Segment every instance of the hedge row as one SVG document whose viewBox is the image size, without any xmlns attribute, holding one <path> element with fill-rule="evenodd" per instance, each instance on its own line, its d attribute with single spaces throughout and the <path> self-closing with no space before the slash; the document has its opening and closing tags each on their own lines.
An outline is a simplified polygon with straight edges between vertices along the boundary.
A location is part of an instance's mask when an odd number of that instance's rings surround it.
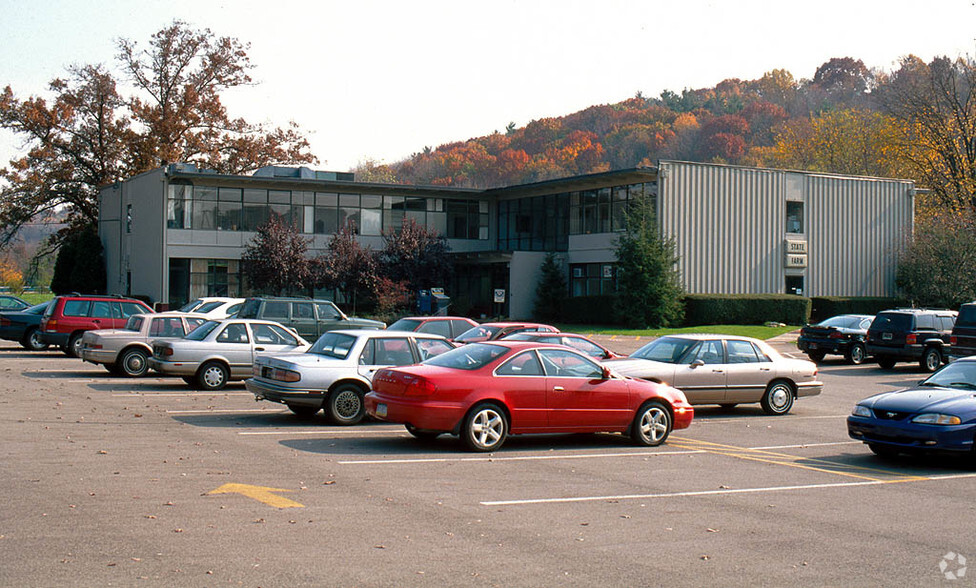
<svg viewBox="0 0 976 588">
<path fill-rule="evenodd" d="M 737 295 L 709 294 L 690 294 L 685 297 L 685 316 L 687 326 L 726 324 L 734 324 L 757 325 L 772 321 L 793 325 L 804 325 L 810 316 L 811 300 L 805 297 L 783 294 L 759 294 Z"/>
<path fill-rule="evenodd" d="M 840 314 L 860 314 L 873 315 L 883 310 L 894 308 L 912 306 L 908 302 L 896 298 L 880 297 L 813 297 L 812 301 L 811 322 L 817 322 Z"/>
<path fill-rule="evenodd" d="M 708 294 L 691 294 L 684 297 L 686 326 L 725 324 L 763 324 L 771 321 L 794 325 L 816 322 L 841 314 L 874 314 L 886 309 L 909 306 L 905 301 L 896 298 L 878 297 L 818 297 L 812 298 L 783 294 L 760 294 L 738 295 Z M 613 325 L 618 324 L 615 311 L 619 303 L 614 295 L 600 295 L 564 299 L 562 321 L 567 323 Z"/>
</svg>

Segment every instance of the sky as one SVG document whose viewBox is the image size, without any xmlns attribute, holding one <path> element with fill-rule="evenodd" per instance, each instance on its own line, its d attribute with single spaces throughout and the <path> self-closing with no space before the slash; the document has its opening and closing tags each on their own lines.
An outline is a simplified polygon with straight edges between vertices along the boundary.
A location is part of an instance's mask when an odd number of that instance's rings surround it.
<svg viewBox="0 0 976 588">
<path fill-rule="evenodd" d="M 47 85 L 70 65 L 105 64 L 118 73 L 117 40 L 124 37 L 146 48 L 151 35 L 176 20 L 248 43 L 254 84 L 224 96 L 230 114 L 277 127 L 295 121 L 308 135 L 320 170 L 347 171 L 366 159 L 392 164 L 428 147 L 502 131 L 511 121 L 520 127 L 536 119 L 566 115 L 593 105 L 615 103 L 636 95 L 659 96 L 663 90 L 710 87 L 727 78 L 755 79 L 774 69 L 788 69 L 796 79 L 812 78 L 818 66 L 834 57 L 854 57 L 870 68 L 893 70 L 900 57 L 913 54 L 927 61 L 939 55 L 976 55 L 976 4 L 970 0 L 934 0 L 923 5 L 916 0 L 720 1 L 686 0 L 488 0 L 334 0 L 262 2 L 247 0 L 0 0 L 0 88 L 10 85 L 16 97 L 48 96 Z M 17 136 L 0 129 L 0 166 L 19 154 L 24 146 Z"/>
</svg>

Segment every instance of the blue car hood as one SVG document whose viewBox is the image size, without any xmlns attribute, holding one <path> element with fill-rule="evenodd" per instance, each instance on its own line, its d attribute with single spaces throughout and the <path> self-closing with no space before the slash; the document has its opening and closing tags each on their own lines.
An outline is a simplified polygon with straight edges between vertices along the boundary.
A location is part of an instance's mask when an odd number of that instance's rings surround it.
<svg viewBox="0 0 976 588">
<path fill-rule="evenodd" d="M 949 388 L 924 387 L 913 388 L 880 394 L 863 403 L 874 409 L 898 412 L 924 413 L 933 412 L 956 415 L 965 420 L 976 416 L 976 391 Z"/>
</svg>

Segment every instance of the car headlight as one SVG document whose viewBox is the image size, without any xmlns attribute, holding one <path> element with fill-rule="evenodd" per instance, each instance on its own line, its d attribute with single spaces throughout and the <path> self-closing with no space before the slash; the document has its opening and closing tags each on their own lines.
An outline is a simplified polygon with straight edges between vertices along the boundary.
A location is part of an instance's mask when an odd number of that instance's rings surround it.
<svg viewBox="0 0 976 588">
<path fill-rule="evenodd" d="M 961 424 L 961 420 L 959 416 L 935 413 L 927 413 L 916 416 L 912 420 L 911 422 L 923 424 L 946 425 L 956 425 Z"/>
<path fill-rule="evenodd" d="M 865 417 L 872 417 L 873 415 L 871 409 L 866 406 L 862 405 L 855 405 L 851 415 Z"/>
</svg>

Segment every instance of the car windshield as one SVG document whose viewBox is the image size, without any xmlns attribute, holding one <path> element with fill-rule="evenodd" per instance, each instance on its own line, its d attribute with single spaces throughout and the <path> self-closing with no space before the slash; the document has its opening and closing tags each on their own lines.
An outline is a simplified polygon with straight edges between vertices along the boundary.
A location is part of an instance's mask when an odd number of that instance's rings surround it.
<svg viewBox="0 0 976 588">
<path fill-rule="evenodd" d="M 509 351 L 508 347 L 481 343 L 473 343 L 446 352 L 423 362 L 424 364 L 442 367 L 466 370 L 476 370 L 486 365 Z"/>
<path fill-rule="evenodd" d="M 338 359 L 346 359 L 350 351 L 356 340 L 356 337 L 351 335 L 332 332 L 327 332 L 320 337 L 308 352 Z"/>
<path fill-rule="evenodd" d="M 678 363 L 682 356 L 684 356 L 688 349 L 699 342 L 695 339 L 665 336 L 657 339 L 645 345 L 630 355 L 633 358 L 645 359 L 665 363 Z"/>
<path fill-rule="evenodd" d="M 211 301 L 200 306 L 195 312 L 202 313 L 204 314 L 209 312 L 220 307 L 224 303 L 220 301 Z"/>
<path fill-rule="evenodd" d="M 468 330 L 458 336 L 455 340 L 461 342 L 470 341 L 478 339 L 489 339 L 501 328 L 497 326 L 491 326 L 479 325 Z"/>
<path fill-rule="evenodd" d="M 179 308 L 179 312 L 190 312 L 192 311 L 202 304 L 202 300 L 198 299 L 194 299 L 183 306 Z"/>
<path fill-rule="evenodd" d="M 392 330 L 413 331 L 420 325 L 422 321 L 415 319 L 400 319 L 388 327 L 388 330 Z"/>
<path fill-rule="evenodd" d="M 958 326 L 971 327 L 976 326 L 976 304 L 963 304 L 960 308 L 955 325 Z"/>
<path fill-rule="evenodd" d="M 928 386 L 958 388 L 971 390 L 976 388 L 976 362 L 970 361 L 957 361 L 947 365 L 921 383 L 922 386 Z"/>
<path fill-rule="evenodd" d="M 856 328 L 861 319 L 859 317 L 845 316 L 836 316 L 820 322 L 817 326 L 825 327 L 848 328 Z"/>
<path fill-rule="evenodd" d="M 218 321 L 209 321 L 204 323 L 185 336 L 185 339 L 199 341 L 201 341 L 221 323 Z"/>
</svg>

